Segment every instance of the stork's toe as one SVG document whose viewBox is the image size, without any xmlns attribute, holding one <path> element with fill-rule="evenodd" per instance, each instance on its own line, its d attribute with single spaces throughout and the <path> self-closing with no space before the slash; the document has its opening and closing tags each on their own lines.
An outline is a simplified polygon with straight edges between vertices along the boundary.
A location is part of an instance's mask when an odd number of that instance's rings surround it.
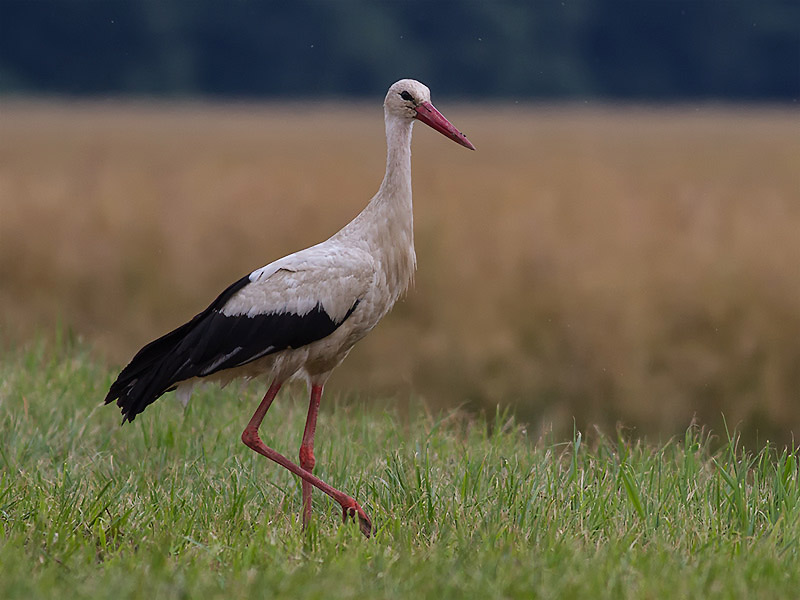
<svg viewBox="0 0 800 600">
<path fill-rule="evenodd" d="M 360 529 L 366 538 L 370 538 L 373 530 L 371 521 L 359 504 L 353 500 L 351 504 L 347 504 L 343 505 L 343 522 L 347 523 L 348 517 L 354 522 L 355 522 L 357 516 Z"/>
</svg>

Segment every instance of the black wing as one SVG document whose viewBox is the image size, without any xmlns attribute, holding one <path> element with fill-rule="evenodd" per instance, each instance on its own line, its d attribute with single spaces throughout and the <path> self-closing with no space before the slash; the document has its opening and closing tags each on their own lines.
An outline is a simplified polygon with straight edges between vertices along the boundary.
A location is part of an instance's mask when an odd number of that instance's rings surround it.
<svg viewBox="0 0 800 600">
<path fill-rule="evenodd" d="M 291 348 L 297 348 L 330 335 L 352 314 L 358 304 L 358 299 L 340 321 L 334 321 L 320 304 L 304 315 L 284 312 L 254 315 L 226 315 L 221 312 L 227 301 L 235 294 L 250 283 L 249 274 L 228 287 L 204 310 L 187 323 L 144 346 L 121 372 L 104 399 L 106 404 L 116 400 L 125 420 L 131 421 L 149 405 L 180 382 L 195 377 L 204 377 L 222 370 L 240 366 L 272 353 Z"/>
</svg>

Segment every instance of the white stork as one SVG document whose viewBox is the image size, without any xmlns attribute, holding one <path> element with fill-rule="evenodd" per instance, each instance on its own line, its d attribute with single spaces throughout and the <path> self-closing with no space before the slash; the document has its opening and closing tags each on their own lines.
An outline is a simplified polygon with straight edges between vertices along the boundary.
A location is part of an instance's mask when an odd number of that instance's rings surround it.
<svg viewBox="0 0 800 600">
<path fill-rule="evenodd" d="M 302 479 L 303 525 L 310 520 L 312 485 L 341 504 L 344 520 L 358 516 L 361 531 L 368 537 L 373 529 L 369 517 L 355 500 L 314 476 L 314 435 L 323 386 L 357 341 L 364 337 L 391 308 L 410 283 L 416 263 L 413 239 L 411 168 L 411 143 L 413 122 L 417 119 L 463 146 L 476 149 L 430 102 L 430 90 L 417 80 L 403 79 L 390 86 L 384 102 L 385 124 L 388 151 L 385 176 L 377 193 L 355 219 L 324 242 L 280 259 L 254 271 L 229 286 L 207 308 L 185 324 L 144 346 L 121 372 L 104 399 L 106 404 L 116 401 L 126 422 L 132 420 L 165 392 L 176 390 L 180 400 L 187 403 L 193 386 L 200 381 L 226 382 L 238 377 L 271 376 L 272 383 L 242 434 L 242 441 L 253 450 L 282 465 Z M 294 376 L 304 376 L 310 389 L 310 404 L 297 465 L 263 443 L 257 430 L 283 382 Z"/>
</svg>

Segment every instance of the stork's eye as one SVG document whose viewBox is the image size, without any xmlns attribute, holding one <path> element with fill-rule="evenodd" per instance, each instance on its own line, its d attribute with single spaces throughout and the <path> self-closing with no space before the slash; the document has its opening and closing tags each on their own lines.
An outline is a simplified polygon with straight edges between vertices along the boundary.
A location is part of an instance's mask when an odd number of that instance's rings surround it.
<svg viewBox="0 0 800 600">
<path fill-rule="evenodd" d="M 413 101 L 414 99 L 412 95 L 407 91 L 404 91 L 400 93 L 401 98 L 404 100 L 409 101 Z"/>
</svg>

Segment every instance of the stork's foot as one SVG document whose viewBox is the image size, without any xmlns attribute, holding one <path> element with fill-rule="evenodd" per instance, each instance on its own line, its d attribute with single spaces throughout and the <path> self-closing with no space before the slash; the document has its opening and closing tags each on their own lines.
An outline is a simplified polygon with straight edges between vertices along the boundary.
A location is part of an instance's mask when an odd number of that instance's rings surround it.
<svg viewBox="0 0 800 600">
<path fill-rule="evenodd" d="M 371 521 L 364 511 L 356 501 L 351 498 L 349 502 L 342 504 L 343 512 L 343 522 L 346 523 L 349 517 L 354 523 L 357 515 L 358 518 L 359 526 L 361 531 L 366 538 L 370 538 L 371 534 L 373 530 Z"/>
</svg>

